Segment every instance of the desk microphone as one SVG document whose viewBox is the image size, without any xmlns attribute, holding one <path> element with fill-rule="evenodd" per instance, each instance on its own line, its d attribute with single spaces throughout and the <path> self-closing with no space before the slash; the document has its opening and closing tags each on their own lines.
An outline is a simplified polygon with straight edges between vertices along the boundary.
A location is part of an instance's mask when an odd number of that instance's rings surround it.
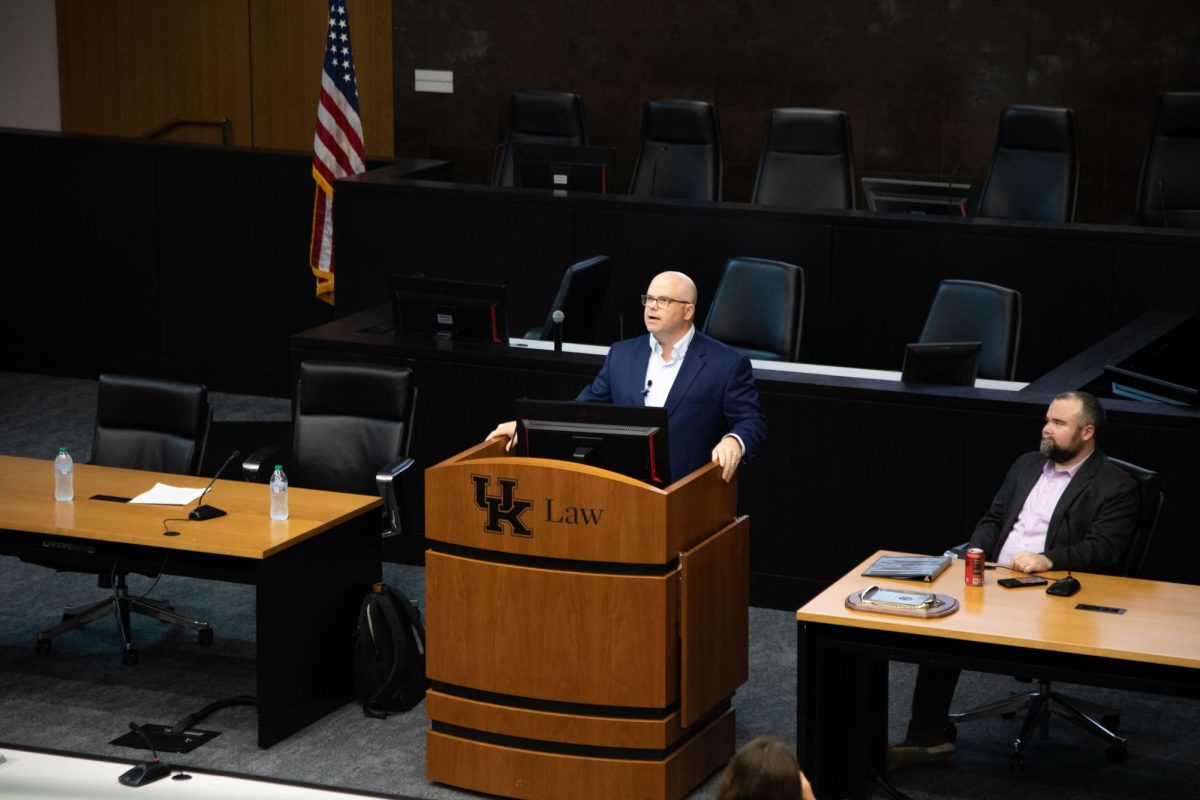
<svg viewBox="0 0 1200 800">
<path fill-rule="evenodd" d="M 1169 229 L 1167 214 L 1167 209 L 1165 199 L 1164 183 L 1161 177 L 1158 181 L 1158 187 L 1160 199 L 1160 204 L 1163 221 L 1163 229 Z"/>
<path fill-rule="evenodd" d="M 218 478 L 233 460 L 240 455 L 240 451 L 235 450 L 217 471 L 208 485 L 197 499 L 198 503 L 197 507 L 188 513 L 188 520 L 203 521 L 226 515 L 225 511 L 210 505 L 199 504 L 211 489 Z"/>
<path fill-rule="evenodd" d="M 118 782 L 124 785 L 138 787 L 161 779 L 170 775 L 172 768 L 168 765 L 161 762 L 151 739 L 142 727 L 131 721 L 129 725 L 130 730 L 143 738 L 152 754 L 152 760 L 138 764 L 134 766 L 118 777 Z"/>
<path fill-rule="evenodd" d="M 618 341 L 624 341 L 624 311 L 617 311 L 618 333 Z"/>
<path fill-rule="evenodd" d="M 563 332 L 563 323 L 565 316 L 561 310 L 557 309 L 550 315 L 553 323 L 554 349 L 555 353 L 562 352 Z"/>
<path fill-rule="evenodd" d="M 947 215 L 949 215 L 949 210 L 953 204 L 953 180 L 961 166 L 961 162 L 953 168 L 947 180 L 946 195 Z M 962 217 L 966 219 L 965 198 L 959 205 L 959 210 Z"/>
<path fill-rule="evenodd" d="M 656 197 L 656 187 L 657 173 L 660 161 L 669 148 L 667 145 L 662 145 L 656 154 L 654 163 L 652 169 L 651 183 L 649 197 Z"/>
<path fill-rule="evenodd" d="M 1071 597 L 1081 589 L 1080 581 L 1072 576 L 1071 569 L 1073 562 L 1071 555 L 1071 547 L 1068 512 L 1064 512 L 1063 524 L 1067 534 L 1067 543 L 1068 575 L 1053 582 L 1046 590 L 1047 594 L 1056 596 Z"/>
</svg>

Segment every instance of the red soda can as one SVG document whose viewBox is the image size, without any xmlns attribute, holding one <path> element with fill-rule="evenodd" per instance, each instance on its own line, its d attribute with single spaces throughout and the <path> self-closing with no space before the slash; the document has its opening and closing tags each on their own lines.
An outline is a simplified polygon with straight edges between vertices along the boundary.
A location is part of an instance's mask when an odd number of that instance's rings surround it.
<svg viewBox="0 0 1200 800">
<path fill-rule="evenodd" d="M 966 551 L 965 584 L 969 586 L 982 586 L 984 582 L 985 558 L 984 550 L 980 548 L 971 548 Z"/>
</svg>

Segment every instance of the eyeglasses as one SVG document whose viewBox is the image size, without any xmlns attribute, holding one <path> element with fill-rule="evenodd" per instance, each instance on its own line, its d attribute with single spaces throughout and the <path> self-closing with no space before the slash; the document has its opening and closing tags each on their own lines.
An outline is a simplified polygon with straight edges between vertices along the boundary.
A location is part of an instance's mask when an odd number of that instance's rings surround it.
<svg viewBox="0 0 1200 800">
<path fill-rule="evenodd" d="M 690 301 L 679 300 L 667 297 L 655 297 L 644 294 L 640 296 L 641 303 L 644 307 L 659 308 L 669 308 L 670 304 L 675 303 L 680 303 L 685 305 L 692 304 Z"/>
</svg>

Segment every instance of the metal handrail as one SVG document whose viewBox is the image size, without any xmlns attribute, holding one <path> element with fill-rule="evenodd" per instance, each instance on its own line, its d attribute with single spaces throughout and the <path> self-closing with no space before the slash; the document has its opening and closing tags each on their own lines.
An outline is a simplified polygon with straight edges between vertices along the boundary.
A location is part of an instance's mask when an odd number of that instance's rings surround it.
<svg viewBox="0 0 1200 800">
<path fill-rule="evenodd" d="M 212 127 L 220 127 L 222 131 L 222 144 L 228 146 L 231 142 L 231 121 L 227 118 L 211 119 L 178 118 L 147 134 L 145 138 L 152 139 L 163 136 L 179 128 L 187 126 Z"/>
</svg>

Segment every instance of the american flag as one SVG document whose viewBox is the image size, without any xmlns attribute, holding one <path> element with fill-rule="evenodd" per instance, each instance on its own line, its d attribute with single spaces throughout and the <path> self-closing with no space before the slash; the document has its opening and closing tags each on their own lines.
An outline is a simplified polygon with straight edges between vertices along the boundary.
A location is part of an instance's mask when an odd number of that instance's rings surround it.
<svg viewBox="0 0 1200 800">
<path fill-rule="evenodd" d="M 345 0 L 329 0 L 329 20 L 314 141 L 313 176 L 316 183 L 312 235 L 310 249 L 310 265 L 317 280 L 316 296 L 332 304 L 334 285 L 333 241 L 333 184 L 336 179 L 360 173 L 365 170 L 365 157 L 355 72 L 351 50 L 350 29 Z"/>
</svg>

